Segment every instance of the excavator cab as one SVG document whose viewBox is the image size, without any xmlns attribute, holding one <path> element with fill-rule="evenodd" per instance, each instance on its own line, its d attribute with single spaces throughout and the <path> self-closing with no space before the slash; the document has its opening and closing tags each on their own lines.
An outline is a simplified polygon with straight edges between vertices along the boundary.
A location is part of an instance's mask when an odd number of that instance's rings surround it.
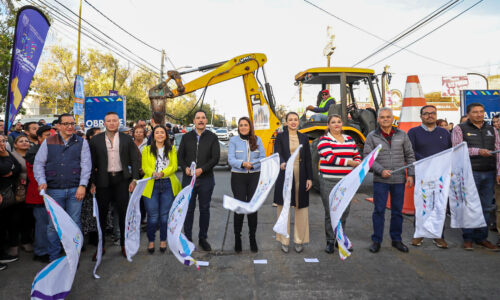
<svg viewBox="0 0 500 300">
<path fill-rule="evenodd" d="M 344 133 L 351 136 L 356 142 L 361 154 L 367 134 L 376 128 L 377 112 L 379 108 L 374 83 L 377 79 L 372 69 L 330 67 L 324 67 L 309 69 L 299 73 L 295 77 L 296 85 L 299 85 L 299 99 L 302 99 L 302 91 L 305 87 L 311 89 L 311 85 L 316 85 L 319 92 L 328 88 L 331 96 L 335 98 L 336 104 L 330 105 L 328 115 L 336 114 L 341 116 L 344 125 L 343 128 Z M 318 181 L 319 167 L 319 156 L 317 152 L 317 146 L 319 139 L 324 133 L 327 128 L 327 116 L 323 115 L 314 114 L 308 119 L 305 112 L 300 119 L 300 132 L 307 134 L 311 144 L 311 150 L 313 162 L 313 186 L 319 187 Z M 306 100 L 305 102 L 309 104 L 314 101 Z"/>
</svg>

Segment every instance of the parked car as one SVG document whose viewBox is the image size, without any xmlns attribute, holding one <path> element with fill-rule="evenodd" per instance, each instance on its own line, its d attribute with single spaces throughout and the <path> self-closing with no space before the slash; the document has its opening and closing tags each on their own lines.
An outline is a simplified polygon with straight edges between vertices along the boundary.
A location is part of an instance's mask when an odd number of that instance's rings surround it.
<svg viewBox="0 0 500 300">
<path fill-rule="evenodd" d="M 230 137 L 238 135 L 238 128 L 235 128 L 231 130 L 229 132 Z"/>
<path fill-rule="evenodd" d="M 220 141 L 221 140 L 229 140 L 229 133 L 227 129 L 225 128 L 220 128 L 215 132 Z"/>
<path fill-rule="evenodd" d="M 220 157 L 218 165 L 223 166 L 228 166 L 228 146 L 227 144 L 220 141 L 219 140 L 220 150 Z M 178 150 L 182 137 L 185 133 L 178 133 L 174 135 L 174 145 L 177 150 Z"/>
</svg>

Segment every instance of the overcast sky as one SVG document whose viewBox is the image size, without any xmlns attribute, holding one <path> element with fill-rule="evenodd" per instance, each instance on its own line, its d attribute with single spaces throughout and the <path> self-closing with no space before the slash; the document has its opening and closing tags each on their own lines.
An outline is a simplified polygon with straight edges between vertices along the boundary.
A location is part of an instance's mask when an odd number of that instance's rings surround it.
<svg viewBox="0 0 500 300">
<path fill-rule="evenodd" d="M 268 79 L 273 86 L 275 97 L 278 104 L 289 105 L 292 110 L 297 108 L 298 90 L 293 84 L 295 74 L 308 68 L 327 65 L 322 51 L 327 42 L 326 26 L 331 26 L 336 37 L 335 44 L 337 48 L 332 58 L 333 65 L 350 67 L 376 50 L 383 42 L 340 21 L 304 1 L 298 0 L 230 0 L 205 1 L 185 0 L 181 1 L 113 0 L 100 1 L 87 0 L 117 23 L 135 35 L 157 48 L 164 49 L 176 67 L 188 65 L 195 67 L 225 60 L 246 53 L 260 52 L 267 54 L 268 62 L 265 66 Z M 399 49 L 392 46 L 358 66 L 368 67 L 381 74 L 384 65 L 390 65 L 393 76 L 391 88 L 403 91 L 407 75 L 417 74 L 420 78 L 424 92 L 440 91 L 441 76 L 464 75 L 468 72 L 479 72 L 487 74 L 500 74 L 500 17 L 500 1 L 486 0 L 408 49 L 441 62 L 437 62 L 403 51 L 375 65 L 371 65 Z M 443 0 L 379 0 L 375 1 L 361 0 L 309 0 L 315 4 L 351 23 L 387 40 L 398 34 L 447 2 Z M 209 88 L 205 99 L 211 103 L 215 100 L 217 110 L 230 116 L 240 117 L 247 114 L 242 79 L 237 79 Z M 83 2 L 83 17 L 132 51 L 159 68 L 160 54 L 132 39 Z M 464 0 L 451 10 L 398 43 L 405 46 L 474 4 L 478 0 Z M 76 45 L 74 30 L 65 28 L 61 23 L 55 21 L 51 30 L 50 42 L 71 46 Z M 315 103 L 316 87 L 306 89 L 304 106 Z M 79 0 L 57 0 L 77 12 Z M 96 48 L 96 44 L 84 38 L 81 46 Z M 59 8 L 61 12 L 69 13 L 53 0 L 44 0 Z M 185 76 L 186 82 L 202 74 Z M 476 87 L 481 88 L 481 81 L 476 79 Z M 166 68 L 173 69 L 172 65 L 167 63 Z"/>
</svg>

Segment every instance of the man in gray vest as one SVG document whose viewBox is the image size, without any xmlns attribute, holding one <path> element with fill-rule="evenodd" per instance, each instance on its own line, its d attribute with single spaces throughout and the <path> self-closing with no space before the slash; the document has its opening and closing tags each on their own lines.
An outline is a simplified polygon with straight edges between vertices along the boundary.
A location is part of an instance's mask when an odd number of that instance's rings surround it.
<svg viewBox="0 0 500 300">
<path fill-rule="evenodd" d="M 468 120 L 460 124 L 453 129 L 452 136 L 452 142 L 453 146 L 460 144 L 463 141 L 467 142 L 474 179 L 477 188 L 483 211 L 484 218 L 488 223 L 490 212 L 492 209 L 491 201 L 492 201 L 495 182 L 500 183 L 500 153 L 493 155 L 490 153 L 495 150 L 500 150 L 500 140 L 498 132 L 490 125 L 484 121 L 485 110 L 483 105 L 479 103 L 470 103 L 466 109 Z M 488 234 L 488 226 L 471 229 L 463 228 L 464 250 L 473 250 L 472 241 L 492 251 L 499 251 L 500 249 L 487 240 Z"/>
<path fill-rule="evenodd" d="M 91 157 L 88 142 L 75 134 L 75 120 L 71 114 L 62 114 L 58 119 L 60 129 L 58 134 L 48 137 L 42 144 L 35 158 L 34 165 L 34 172 L 35 178 L 39 185 L 39 190 L 45 190 L 47 194 L 53 198 L 68 214 L 78 226 L 82 226 L 80 221 L 82 202 L 86 193 L 86 189 L 91 173 Z M 52 222 L 50 222 L 47 231 L 49 260 L 52 261 L 58 258 L 61 249 L 60 240 Z"/>
</svg>

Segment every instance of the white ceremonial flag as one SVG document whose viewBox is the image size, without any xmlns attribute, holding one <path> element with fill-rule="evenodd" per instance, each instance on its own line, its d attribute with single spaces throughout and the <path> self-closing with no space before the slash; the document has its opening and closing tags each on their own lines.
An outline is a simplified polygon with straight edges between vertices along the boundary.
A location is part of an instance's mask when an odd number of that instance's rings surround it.
<svg viewBox="0 0 500 300">
<path fill-rule="evenodd" d="M 195 248 L 194 244 L 188 240 L 182 232 L 182 230 L 187 212 L 192 193 L 196 180 L 196 176 L 193 175 L 190 184 L 181 190 L 175 199 L 169 213 L 167 238 L 169 248 L 178 260 L 185 265 L 189 266 L 195 264 L 199 270 L 198 262 L 190 256 Z M 190 168 L 192 174 L 195 174 L 196 165 L 193 161 Z"/>
<path fill-rule="evenodd" d="M 462 142 L 461 144 L 454 147 L 452 158 L 451 183 L 451 189 L 449 194 L 451 218 L 451 228 L 478 228 L 487 226 L 484 217 L 480 199 L 478 193 L 474 180 L 467 146 L 465 142 Z"/>
<path fill-rule="evenodd" d="M 41 195 L 43 196 L 46 209 L 63 246 L 66 255 L 52 262 L 46 266 L 36 275 L 32 285 L 31 294 L 31 299 L 64 299 L 70 292 L 77 268 L 83 240 L 83 236 L 78 226 L 60 205 L 42 190 Z"/>
<path fill-rule="evenodd" d="M 293 184 L 293 175 L 294 163 L 303 145 L 299 145 L 294 152 L 287 161 L 286 165 L 284 182 L 283 191 L 283 207 L 279 217 L 276 223 L 273 228 L 274 231 L 288 238 L 289 238 L 288 229 L 288 222 L 289 214 L 291 199 L 291 192 Z"/>
<path fill-rule="evenodd" d="M 93 274 L 94 278 L 98 279 L 100 277 L 96 272 L 101 262 L 102 258 L 102 252 L 103 246 L 102 248 L 103 241 L 102 230 L 100 225 L 99 214 L 98 205 L 96 199 L 95 194 L 92 195 L 93 201 L 93 216 L 96 220 L 96 225 L 98 233 L 98 244 L 97 249 L 96 262 L 95 266 L 93 270 Z"/>
<path fill-rule="evenodd" d="M 128 261 L 132 262 L 132 257 L 136 254 L 140 246 L 140 230 L 141 218 L 140 207 L 139 202 L 147 183 L 152 177 L 148 177 L 137 181 L 135 189 L 130 197 L 129 202 L 126 213 L 125 226 L 125 248 Z"/>
<path fill-rule="evenodd" d="M 377 157 L 382 146 L 378 145 L 375 149 L 368 154 L 360 164 L 338 182 L 331 191 L 329 197 L 329 202 L 331 223 L 336 235 L 337 242 L 339 246 L 339 254 L 342 260 L 350 255 L 349 249 L 351 245 L 349 240 L 342 230 L 342 226 L 339 226 L 340 220 L 343 213 L 349 204 Z"/>
<path fill-rule="evenodd" d="M 224 194 L 223 203 L 223 207 L 239 214 L 250 214 L 256 212 L 262 205 L 265 201 L 269 193 L 279 174 L 280 167 L 279 160 L 279 155 L 276 153 L 261 160 L 261 171 L 257 188 L 250 202 L 245 202 L 238 200 Z"/>
<path fill-rule="evenodd" d="M 414 238 L 441 238 L 446 215 L 446 209 L 450 187 L 453 149 L 449 149 L 415 162 L 415 185 L 414 194 L 415 216 L 415 229 Z"/>
</svg>

